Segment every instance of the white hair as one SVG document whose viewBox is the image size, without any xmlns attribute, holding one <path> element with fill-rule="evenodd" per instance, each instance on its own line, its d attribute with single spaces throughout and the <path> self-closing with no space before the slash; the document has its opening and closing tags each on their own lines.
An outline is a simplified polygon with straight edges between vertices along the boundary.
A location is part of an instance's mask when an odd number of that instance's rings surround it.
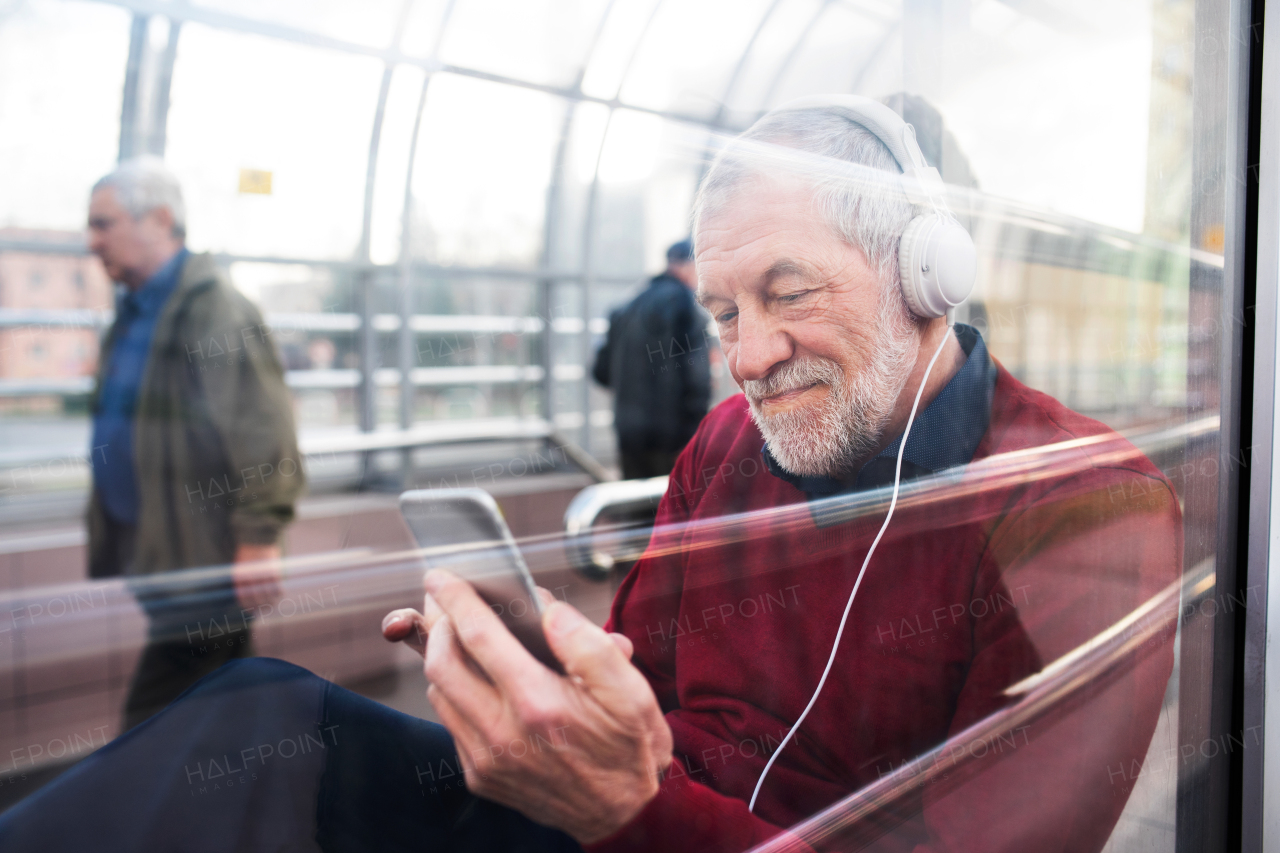
<svg viewBox="0 0 1280 853">
<path fill-rule="evenodd" d="M 97 181 L 92 188 L 91 194 L 107 188 L 113 188 L 117 201 L 136 220 L 152 210 L 166 208 L 173 218 L 173 237 L 186 238 L 186 226 L 185 207 L 180 186 L 176 176 L 155 156 L 145 155 L 122 162 L 111 172 Z"/>
<path fill-rule="evenodd" d="M 815 204 L 839 237 L 860 251 L 887 287 L 899 282 L 897 243 L 914 215 L 914 209 L 902 191 L 895 176 L 903 171 L 887 147 L 869 130 L 834 109 L 815 107 L 765 115 L 718 154 L 699 189 L 693 216 L 694 232 L 705 218 L 722 210 L 743 185 L 765 176 L 790 173 L 813 185 Z"/>
</svg>

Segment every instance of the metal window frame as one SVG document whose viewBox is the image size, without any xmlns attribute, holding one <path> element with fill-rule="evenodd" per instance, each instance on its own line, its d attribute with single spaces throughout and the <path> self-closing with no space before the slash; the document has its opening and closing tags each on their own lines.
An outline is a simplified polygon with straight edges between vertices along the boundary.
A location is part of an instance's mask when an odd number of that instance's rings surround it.
<svg viewBox="0 0 1280 853">
<path fill-rule="evenodd" d="M 1257 589 L 1258 595 L 1247 595 L 1241 667 L 1242 726 L 1248 731 L 1257 727 L 1263 732 L 1260 748 L 1244 750 L 1240 756 L 1241 802 L 1240 850 L 1252 853 L 1280 848 L 1280 701 L 1267 702 L 1267 685 L 1280 685 L 1280 650 L 1272 650 L 1280 631 L 1280 584 L 1269 585 L 1269 565 L 1280 562 L 1280 549 L 1272 534 L 1280 525 L 1280 498 L 1275 489 L 1280 480 L 1275 442 L 1278 365 L 1280 350 L 1280 99 L 1280 24 L 1280 2 L 1267 2 L 1264 14 L 1271 12 L 1273 27 L 1264 28 L 1259 76 L 1256 178 L 1257 186 L 1254 337 L 1253 342 L 1252 433 L 1248 490 L 1247 592 Z"/>
<path fill-rule="evenodd" d="M 146 46 L 149 16 L 135 10 L 130 23 L 130 34 L 122 96 L 117 160 L 122 161 L 134 155 L 137 151 L 137 128 L 139 108 L 139 92 L 140 88 L 143 56 Z"/>
<path fill-rule="evenodd" d="M 1254 530 L 1245 533 L 1250 514 L 1250 478 L 1241 476 L 1254 426 L 1253 323 L 1247 318 L 1254 287 L 1250 160 L 1251 135 L 1256 132 L 1257 89 L 1251 64 L 1261 60 L 1254 38 L 1259 35 L 1253 0 L 1199 0 L 1195 6 L 1192 147 L 1193 194 L 1190 223 L 1192 245 L 1199 243 L 1213 225 L 1224 229 L 1224 266 L 1220 272 L 1192 263 L 1190 323 L 1217 350 L 1203 371 L 1188 374 L 1189 395 L 1205 395 L 1205 407 L 1218 409 L 1222 425 L 1216 440 L 1215 472 L 1192 474 L 1185 483 L 1186 561 L 1189 566 L 1205 555 L 1214 558 L 1213 607 L 1186 610 L 1180 622 L 1179 747 L 1191 747 L 1190 761 L 1178 762 L 1176 845 L 1177 851 L 1261 850 L 1244 845 L 1251 800 L 1260 793 L 1241 770 L 1252 759 L 1246 750 L 1204 752 L 1201 745 L 1231 737 L 1243 739 L 1247 657 L 1243 640 L 1249 617 L 1238 615 L 1228 601 L 1249 601 L 1248 557 Z M 1196 525 L 1200 518 L 1214 519 L 1211 537 Z"/>
<path fill-rule="evenodd" d="M 361 378 L 358 401 L 358 423 L 363 432 L 373 432 L 377 427 L 377 394 L 379 385 L 375 377 L 378 367 L 378 335 L 373 322 L 374 315 L 375 275 L 365 269 L 356 278 L 357 299 L 362 321 L 359 332 L 360 372 Z M 396 62 L 385 60 L 371 128 L 363 202 L 361 235 L 357 255 L 362 262 L 371 262 L 371 238 L 373 207 L 386 106 Z M 398 50 L 411 12 L 414 6 L 414 0 L 401 0 L 388 51 Z M 363 458 L 363 481 L 367 478 L 373 463 L 372 457 L 367 454 Z"/>
</svg>

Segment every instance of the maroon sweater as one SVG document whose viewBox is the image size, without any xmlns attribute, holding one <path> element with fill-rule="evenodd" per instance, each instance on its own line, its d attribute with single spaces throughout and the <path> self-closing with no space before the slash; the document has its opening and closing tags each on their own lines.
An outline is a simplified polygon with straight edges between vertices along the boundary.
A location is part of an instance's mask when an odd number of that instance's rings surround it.
<svg viewBox="0 0 1280 853">
<path fill-rule="evenodd" d="M 823 527 L 807 512 L 791 512 L 787 521 L 764 518 L 729 536 L 708 519 L 805 503 L 806 495 L 764 469 L 761 438 L 740 395 L 713 410 L 676 464 L 648 552 L 626 578 L 615 599 L 608 629 L 626 634 L 673 730 L 676 759 L 654 800 L 622 831 L 591 849 L 601 851 L 742 851 L 866 785 L 1012 701 L 1001 692 L 1115 623 L 1181 575 L 1181 523 L 1177 500 L 1166 478 L 1141 454 L 1104 454 L 1088 441 L 1069 449 L 1053 474 L 994 484 L 972 465 L 962 477 L 982 484 L 962 499 L 901 503 L 858 592 L 831 675 L 813 711 L 771 769 L 753 815 L 746 806 L 764 763 L 804 708 L 821 676 L 847 597 L 884 512 Z M 1117 678 L 1093 687 L 1056 718 L 1009 735 L 1012 743 L 975 779 L 948 793 L 925 792 L 877 840 L 875 849 L 930 851 L 1085 851 L 1101 849 L 1120 815 L 1155 726 L 1172 663 L 1171 640 Z M 1000 367 L 988 426 L 974 460 L 1099 435 L 1113 436 L 1106 427 L 1021 384 Z"/>
</svg>

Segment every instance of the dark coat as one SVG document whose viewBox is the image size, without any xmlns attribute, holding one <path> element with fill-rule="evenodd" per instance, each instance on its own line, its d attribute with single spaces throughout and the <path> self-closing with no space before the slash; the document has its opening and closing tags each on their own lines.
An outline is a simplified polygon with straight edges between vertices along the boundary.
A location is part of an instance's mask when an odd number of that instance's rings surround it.
<svg viewBox="0 0 1280 853">
<path fill-rule="evenodd" d="M 673 276 L 659 274 L 630 304 L 612 313 L 607 340 L 597 354 L 592 374 L 597 382 L 615 390 L 615 423 L 620 449 L 626 453 L 679 450 L 690 440 L 709 407 L 711 388 L 707 318 L 688 288 Z"/>
<path fill-rule="evenodd" d="M 294 502 L 304 483 L 290 398 L 271 336 L 257 308 L 231 285 L 208 254 L 190 255 L 157 321 L 135 409 L 134 443 L 140 510 L 132 574 L 149 574 L 183 568 L 225 564 L 231 561 L 237 544 L 273 544 L 294 514 Z M 104 546 L 104 511 L 95 495 L 89 506 L 90 564 Z M 116 332 L 114 325 L 103 342 L 97 385 L 99 390 Z"/>
</svg>

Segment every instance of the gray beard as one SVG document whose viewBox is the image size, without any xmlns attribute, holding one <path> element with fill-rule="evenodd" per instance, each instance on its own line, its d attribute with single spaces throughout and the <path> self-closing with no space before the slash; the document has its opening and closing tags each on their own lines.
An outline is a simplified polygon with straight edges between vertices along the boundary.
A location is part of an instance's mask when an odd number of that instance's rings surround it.
<svg viewBox="0 0 1280 853">
<path fill-rule="evenodd" d="M 857 376 L 847 377 L 838 364 L 826 358 L 805 358 L 788 362 L 766 379 L 743 381 L 743 390 L 749 404 L 752 418 L 766 440 L 772 457 L 787 471 L 798 476 L 848 476 L 876 449 L 896 402 L 916 361 L 915 324 L 898 287 L 887 288 L 880 301 L 876 340 L 871 360 Z M 830 391 L 823 403 L 773 415 L 764 414 L 759 404 L 760 399 L 816 383 L 826 384 Z"/>
</svg>

